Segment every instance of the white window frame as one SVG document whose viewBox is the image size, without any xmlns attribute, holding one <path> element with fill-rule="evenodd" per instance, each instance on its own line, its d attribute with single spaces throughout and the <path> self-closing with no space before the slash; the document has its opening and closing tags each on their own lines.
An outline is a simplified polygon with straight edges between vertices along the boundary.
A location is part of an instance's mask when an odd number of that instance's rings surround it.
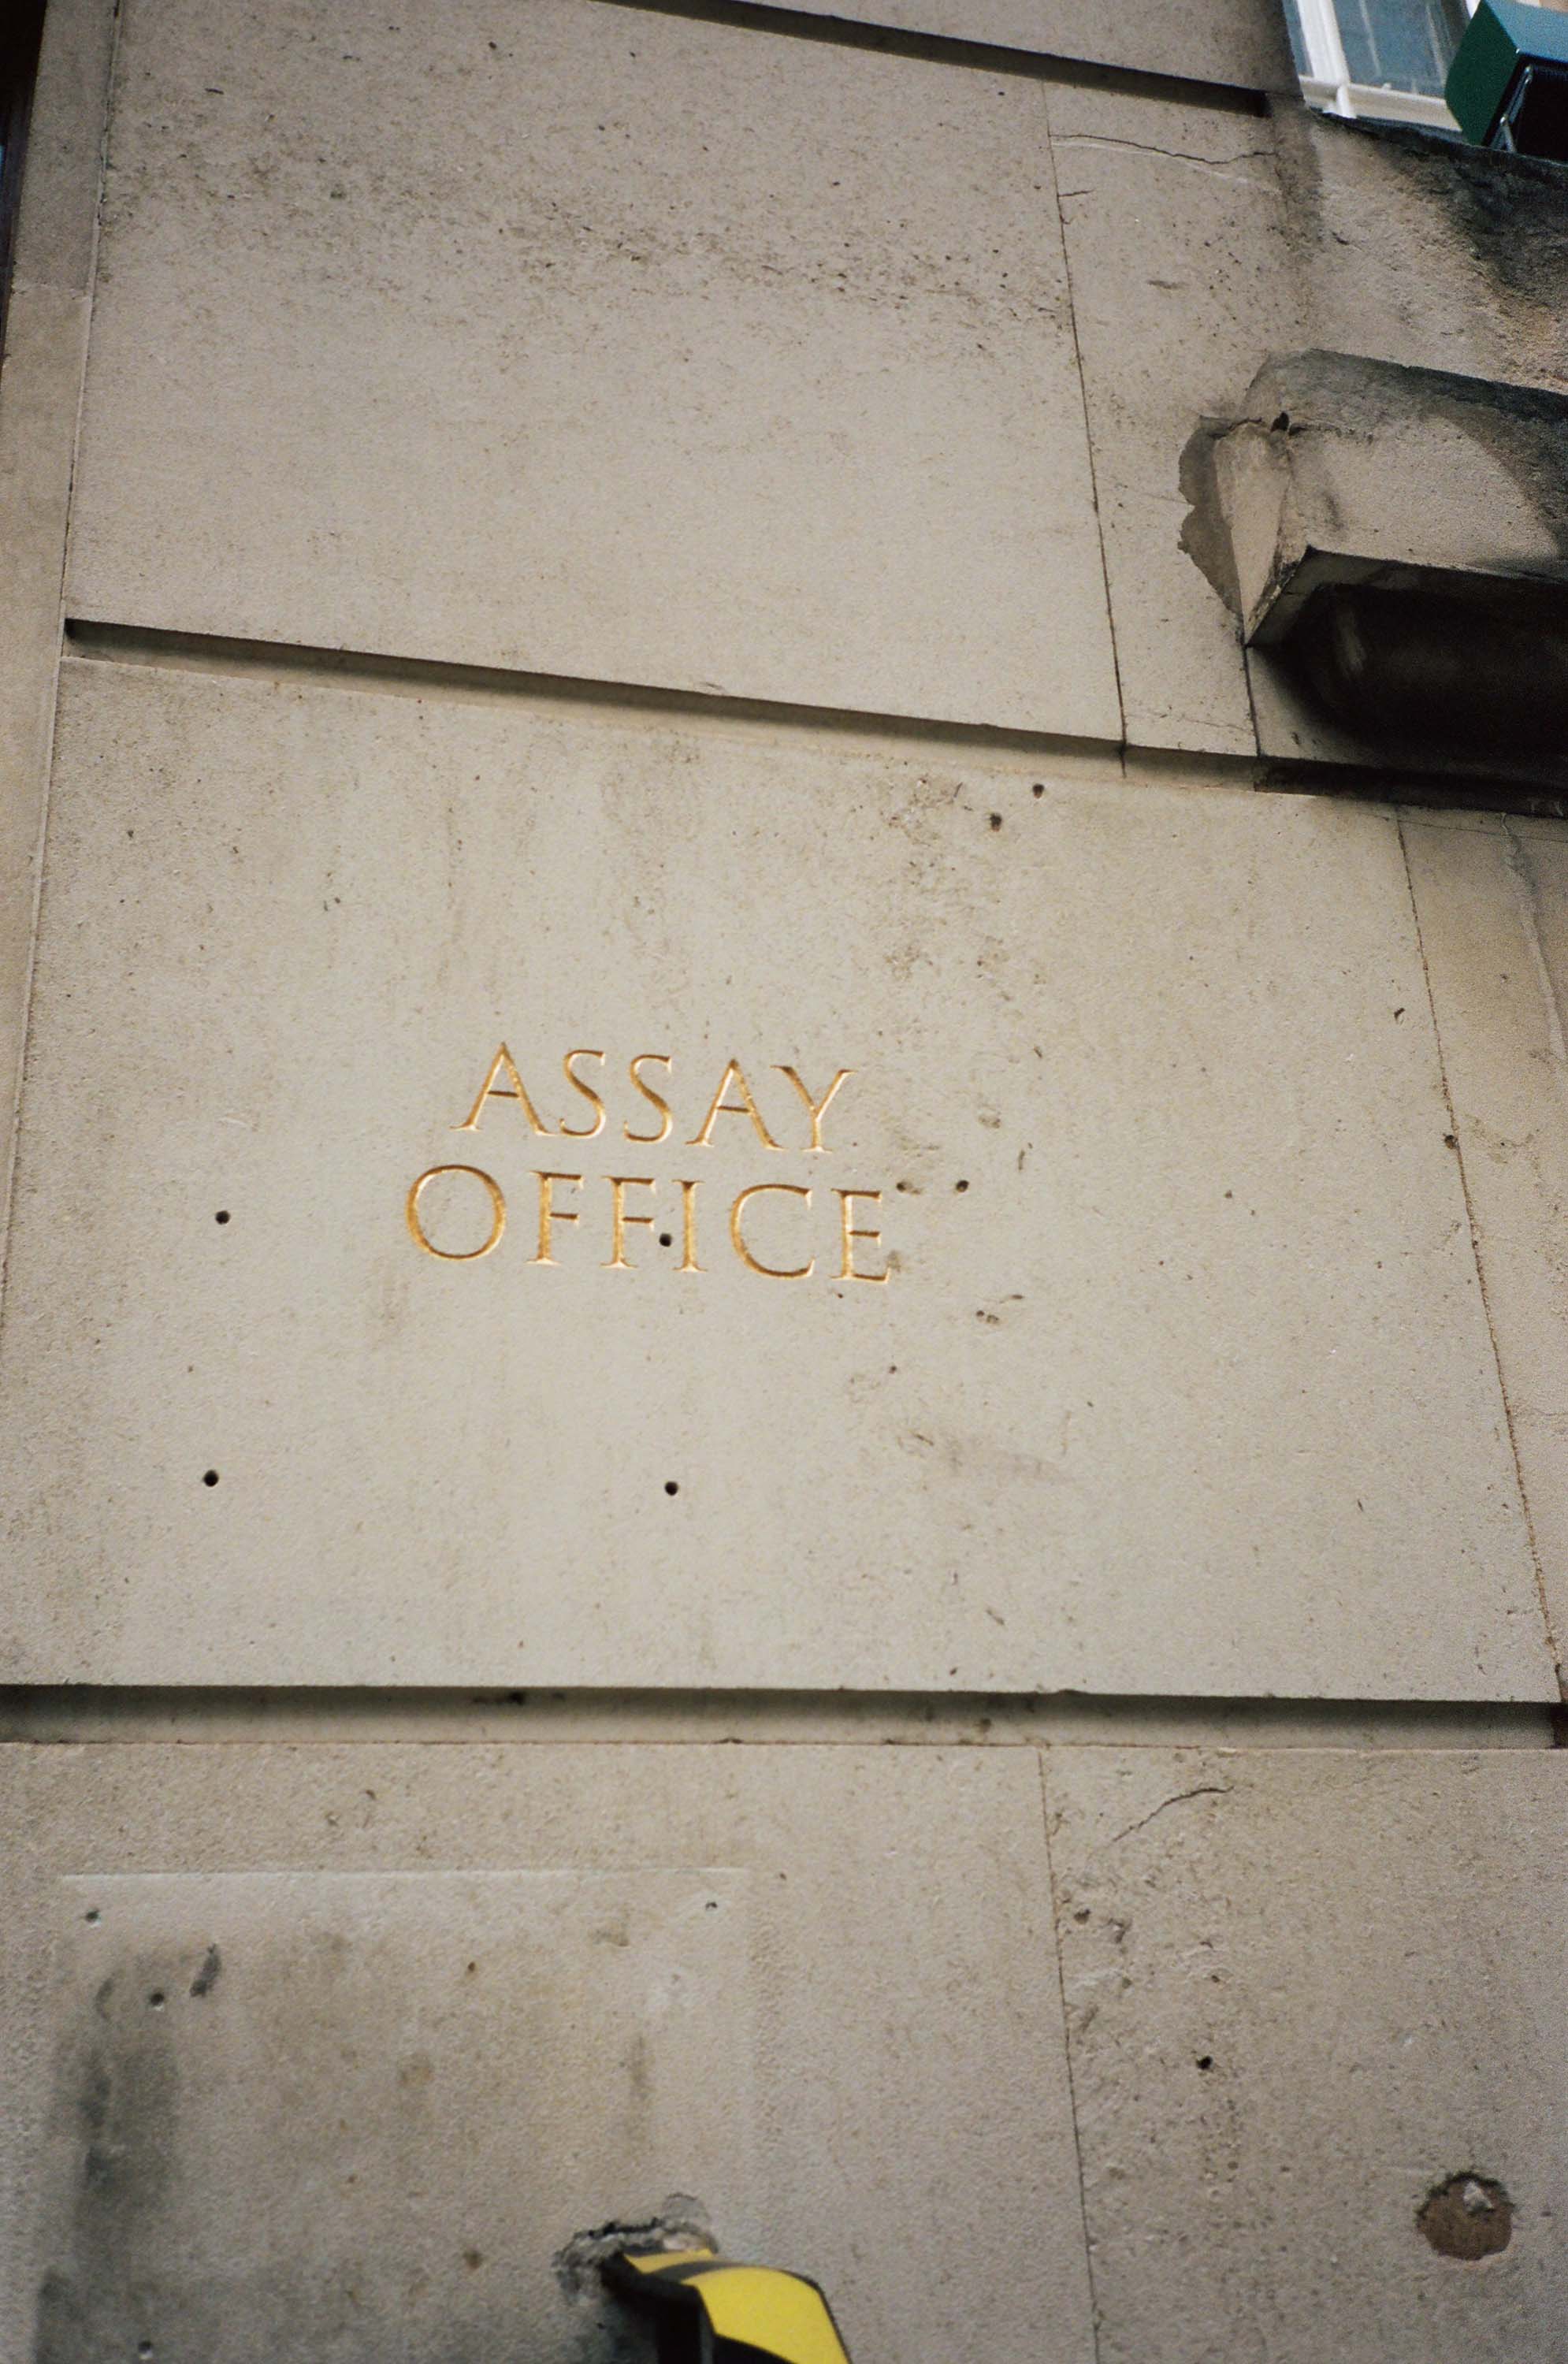
<svg viewBox="0 0 1568 2364">
<path fill-rule="evenodd" d="M 1411 124 L 1456 131 L 1460 128 L 1441 98 L 1425 94 L 1356 84 L 1351 80 L 1333 0 L 1295 0 L 1307 65 L 1300 79 L 1308 104 L 1348 119 L 1364 118 Z M 1468 12 L 1473 16 L 1480 0 L 1465 0 Z"/>
</svg>

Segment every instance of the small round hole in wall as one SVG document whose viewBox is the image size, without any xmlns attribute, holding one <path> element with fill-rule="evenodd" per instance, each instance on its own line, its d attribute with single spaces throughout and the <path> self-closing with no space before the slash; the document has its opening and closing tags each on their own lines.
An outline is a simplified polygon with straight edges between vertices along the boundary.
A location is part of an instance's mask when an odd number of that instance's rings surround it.
<svg viewBox="0 0 1568 2364">
<path fill-rule="evenodd" d="M 678 1494 L 679 1490 L 678 1482 L 673 1480 L 665 1481 L 664 1489 L 667 1495 L 673 1497 Z"/>
<path fill-rule="evenodd" d="M 659 1245 L 667 1248 L 673 1245 L 673 1235 L 666 1232 L 661 1232 L 658 1236 Z"/>
<path fill-rule="evenodd" d="M 150 1993 L 148 2000 L 150 2008 L 156 2010 L 161 2010 L 164 2007 L 166 2001 L 166 1995 L 162 1990 L 155 1990 Z"/>
<path fill-rule="evenodd" d="M 215 1221 L 220 1225 L 227 1225 L 230 1220 L 230 1212 L 226 1209 L 217 1210 L 215 1215 Z"/>
<path fill-rule="evenodd" d="M 215 1469 L 209 1469 L 204 1473 L 203 1483 L 209 1488 L 217 1486 L 219 1480 L 219 1473 Z"/>
</svg>

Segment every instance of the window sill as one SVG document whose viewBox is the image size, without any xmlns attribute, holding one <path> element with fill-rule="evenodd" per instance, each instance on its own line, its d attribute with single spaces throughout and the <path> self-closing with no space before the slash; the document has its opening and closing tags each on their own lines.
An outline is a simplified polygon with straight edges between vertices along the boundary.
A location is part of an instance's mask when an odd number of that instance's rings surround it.
<svg viewBox="0 0 1568 2364">
<path fill-rule="evenodd" d="M 1460 127 L 1441 98 L 1428 95 L 1349 83 L 1337 84 L 1304 75 L 1301 87 L 1307 104 L 1319 111 L 1347 119 L 1386 122 L 1425 128 L 1457 138 Z"/>
</svg>

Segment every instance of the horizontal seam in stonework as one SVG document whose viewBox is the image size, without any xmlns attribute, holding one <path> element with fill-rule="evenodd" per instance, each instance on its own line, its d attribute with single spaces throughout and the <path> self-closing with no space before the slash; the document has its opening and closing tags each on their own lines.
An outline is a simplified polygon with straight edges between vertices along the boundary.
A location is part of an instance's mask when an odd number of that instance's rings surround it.
<svg viewBox="0 0 1568 2364">
<path fill-rule="evenodd" d="M 1261 87 L 1070 56 L 784 6 L 763 5 L 763 0 L 600 0 L 600 5 L 903 57 L 928 62 L 1100 90 L 1217 111 L 1263 117 L 1269 110 L 1269 94 Z"/>
<path fill-rule="evenodd" d="M 801 703 L 384 652 L 205 633 L 73 617 L 64 627 L 63 655 L 82 662 L 237 680 L 287 681 L 345 692 L 469 703 L 516 703 L 614 719 L 624 716 L 796 738 L 864 742 L 873 753 L 891 742 L 902 749 L 941 748 L 1039 762 L 1103 763 L 1107 775 L 1140 786 L 1142 774 L 1220 788 L 1242 786 L 1262 792 L 1323 794 L 1386 809 L 1395 803 L 1560 818 L 1568 813 L 1568 796 L 1561 789 L 1483 776 L 1396 774 L 1385 757 L 1361 771 L 1341 763 L 1280 762 L 1234 751 L 1181 748 L 1055 731 Z"/>
<path fill-rule="evenodd" d="M 792 731 L 906 740 L 1032 754 L 1099 754 L 1110 764 L 1120 756 L 1120 742 L 1067 733 L 783 701 L 381 652 L 217 636 L 73 618 L 66 626 L 64 655 L 83 661 L 237 678 L 302 679 L 318 686 L 418 697 L 446 695 L 460 702 L 484 698 L 603 708 L 682 719 L 730 721 Z M 1202 757 L 1205 765 L 1218 762 L 1255 774 L 1252 759 Z"/>
<path fill-rule="evenodd" d="M 117 1742 L 259 1743 L 398 1740 L 511 1745 L 540 1741 L 655 1745 L 1154 1746 L 1215 1749 L 1498 1750 L 1554 1745 L 1553 1703 L 1217 1700 L 994 1694 L 637 1691 L 562 1688 L 511 1693 L 460 1689 L 183 1687 L 14 1686 L 0 1689 L 0 1742 L 47 1745 Z"/>
</svg>

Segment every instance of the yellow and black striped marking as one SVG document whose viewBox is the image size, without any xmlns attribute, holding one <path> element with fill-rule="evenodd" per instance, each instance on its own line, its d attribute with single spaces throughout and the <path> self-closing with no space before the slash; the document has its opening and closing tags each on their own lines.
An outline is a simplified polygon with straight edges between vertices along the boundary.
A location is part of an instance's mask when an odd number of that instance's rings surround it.
<svg viewBox="0 0 1568 2364">
<path fill-rule="evenodd" d="M 754 2364 L 757 2358 L 777 2359 L 777 2364 L 849 2364 L 849 2358 L 825 2297 L 814 2281 L 790 2272 L 729 2260 L 711 2249 L 700 2248 L 624 2253 L 606 2265 L 606 2276 L 621 2294 L 653 2310 L 659 2335 L 659 2364 Z"/>
</svg>

